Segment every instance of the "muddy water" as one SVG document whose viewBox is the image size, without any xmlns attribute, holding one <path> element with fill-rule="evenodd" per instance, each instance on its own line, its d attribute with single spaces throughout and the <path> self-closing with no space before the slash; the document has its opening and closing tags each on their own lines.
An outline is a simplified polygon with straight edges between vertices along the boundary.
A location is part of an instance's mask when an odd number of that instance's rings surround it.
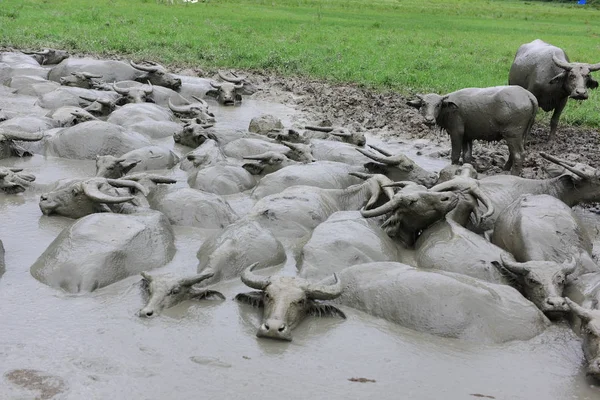
<svg viewBox="0 0 600 400">
<path fill-rule="evenodd" d="M 0 165 L 21 167 L 36 175 L 39 188 L 16 196 L 0 195 L 0 236 L 6 249 L 6 272 L 0 279 L 0 399 L 54 398 L 59 399 L 151 399 L 196 398 L 234 399 L 247 398 L 276 399 L 407 399 L 422 400 L 491 398 L 500 399 L 599 399 L 600 390 L 591 386 L 584 376 L 580 341 L 565 325 L 554 326 L 533 340 L 492 346 L 471 344 L 418 333 L 346 308 L 347 320 L 309 318 L 294 331 L 294 342 L 287 343 L 258 339 L 254 336 L 260 317 L 258 310 L 231 300 L 237 292 L 249 290 L 236 280 L 215 286 L 226 295 L 227 301 L 188 302 L 166 311 L 158 318 L 143 321 L 135 315 L 142 304 L 137 277 L 132 277 L 91 294 L 69 295 L 41 284 L 29 275 L 29 267 L 63 228 L 72 223 L 71 219 L 42 216 L 37 204 L 42 187 L 58 179 L 94 175 L 94 162 L 46 158 L 37 155 L 29 159 L 0 161 Z M 159 271 L 180 274 L 194 273 L 196 268 L 195 254 L 207 233 L 193 228 L 175 227 L 177 252 L 173 261 Z M 251 117 L 268 110 L 288 123 L 299 117 L 291 109 L 262 102 L 246 101 L 241 108 L 215 109 L 219 123 L 246 128 Z M 440 161 L 416 158 L 428 168 L 436 170 L 443 166 Z M 349 378 L 367 378 L 376 382 L 351 382 Z M 173 147 L 171 140 L 157 142 Z"/>
</svg>

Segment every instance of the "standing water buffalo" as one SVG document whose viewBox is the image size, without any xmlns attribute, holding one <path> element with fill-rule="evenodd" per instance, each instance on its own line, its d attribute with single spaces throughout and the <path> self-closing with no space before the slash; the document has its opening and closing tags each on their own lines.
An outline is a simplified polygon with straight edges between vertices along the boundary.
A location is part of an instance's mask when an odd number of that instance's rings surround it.
<svg viewBox="0 0 600 400">
<path fill-rule="evenodd" d="M 537 39 L 529 43 L 524 44 L 519 47 L 509 73 L 509 85 L 518 85 L 528 90 L 536 97 L 540 107 L 547 112 L 554 110 L 551 120 L 549 141 L 553 140 L 558 124 L 559 119 L 569 97 L 578 100 L 584 100 L 588 98 L 588 89 L 594 89 L 598 87 L 598 83 L 589 74 L 600 69 L 600 64 L 574 63 L 570 62 L 565 52 L 561 49 Z"/>
<path fill-rule="evenodd" d="M 472 163 L 472 143 L 475 139 L 479 140 L 494 141 L 505 139 L 509 150 L 509 158 L 504 166 L 504 170 L 511 170 L 512 175 L 519 175 L 522 168 L 522 154 L 524 150 L 524 142 L 534 122 L 538 107 L 537 99 L 528 91 L 518 86 L 497 86 L 486 88 L 468 88 L 459 90 L 443 96 L 435 94 L 417 95 L 418 99 L 407 103 L 407 104 L 420 110 L 426 124 L 432 126 L 436 124 L 447 131 L 450 136 L 452 145 L 451 156 L 452 164 L 458 164 L 461 151 L 464 163 Z"/>
</svg>

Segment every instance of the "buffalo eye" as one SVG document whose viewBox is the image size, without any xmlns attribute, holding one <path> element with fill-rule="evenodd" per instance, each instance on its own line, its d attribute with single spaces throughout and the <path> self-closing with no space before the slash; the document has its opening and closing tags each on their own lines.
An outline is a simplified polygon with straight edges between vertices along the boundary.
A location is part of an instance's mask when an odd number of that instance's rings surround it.
<svg viewBox="0 0 600 400">
<path fill-rule="evenodd" d="M 270 299 L 270 295 L 266 292 L 264 292 L 264 298 L 266 299 Z"/>
<path fill-rule="evenodd" d="M 179 286 L 175 286 L 177 287 L 174 287 L 170 290 L 169 295 L 174 295 L 180 293 L 181 289 Z"/>
<path fill-rule="evenodd" d="M 534 286 L 536 286 L 540 284 L 540 282 L 535 279 L 528 277 L 527 279 L 526 277 L 526 282 L 531 285 Z"/>
</svg>

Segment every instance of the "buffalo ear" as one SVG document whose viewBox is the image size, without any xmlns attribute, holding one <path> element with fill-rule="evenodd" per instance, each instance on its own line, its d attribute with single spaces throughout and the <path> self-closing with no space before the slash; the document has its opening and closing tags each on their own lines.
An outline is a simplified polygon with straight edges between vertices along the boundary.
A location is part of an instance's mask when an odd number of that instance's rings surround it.
<svg viewBox="0 0 600 400">
<path fill-rule="evenodd" d="M 197 292 L 192 292 L 192 296 L 196 299 L 205 299 L 218 298 L 224 300 L 226 299 L 224 295 L 220 292 L 212 290 L 201 290 Z"/>
<path fill-rule="evenodd" d="M 586 84 L 587 88 L 592 89 L 596 89 L 600 86 L 599 85 L 598 81 L 594 80 L 593 78 L 589 77 L 587 80 Z"/>
<path fill-rule="evenodd" d="M 558 83 L 565 78 L 566 74 L 566 71 L 564 71 L 553 77 L 549 82 L 549 84 L 553 84 Z"/>
<path fill-rule="evenodd" d="M 458 108 L 457 104 L 452 101 L 450 101 L 444 100 L 442 103 L 442 107 L 445 108 L 456 110 L 458 109 Z"/>
<path fill-rule="evenodd" d="M 413 107 L 417 109 L 420 109 L 422 106 L 422 101 L 419 99 L 415 100 L 411 100 L 406 102 L 407 105 Z"/>
<path fill-rule="evenodd" d="M 245 303 L 257 308 L 261 308 L 264 306 L 263 297 L 263 291 L 254 291 L 250 292 L 240 293 L 235 296 L 235 300 L 240 302 Z"/>
<path fill-rule="evenodd" d="M 311 301 L 308 308 L 307 313 L 310 315 L 320 317 L 339 317 L 343 319 L 347 319 L 345 313 L 336 307 L 332 305 L 324 303 L 320 303 L 313 301 Z"/>
<path fill-rule="evenodd" d="M 236 93 L 235 96 L 235 100 L 239 102 L 243 101 L 242 100 L 242 96 L 238 93 Z"/>
<path fill-rule="evenodd" d="M 206 96 L 215 97 L 215 98 L 218 97 L 218 90 L 210 89 L 212 90 L 208 90 L 205 94 Z"/>
</svg>

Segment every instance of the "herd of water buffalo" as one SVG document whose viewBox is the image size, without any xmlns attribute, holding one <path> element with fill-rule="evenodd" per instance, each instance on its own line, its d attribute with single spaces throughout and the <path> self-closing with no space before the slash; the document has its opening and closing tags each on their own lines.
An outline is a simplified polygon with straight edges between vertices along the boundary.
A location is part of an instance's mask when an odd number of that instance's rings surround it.
<svg viewBox="0 0 600 400">
<path fill-rule="evenodd" d="M 60 180 L 49 186 L 36 186 L 35 176 L 17 168 L 0 167 L 0 189 L 9 197 L 26 191 L 39 191 L 41 213 L 78 219 L 62 231 L 31 267 L 31 274 L 42 283 L 69 292 L 89 292 L 139 273 L 147 301 L 138 316 L 148 318 L 186 299 L 226 298 L 210 286 L 219 281 L 240 278 L 254 292 L 236 294 L 235 299 L 265 309 L 257 336 L 291 340 L 293 328 L 307 315 L 346 317 L 338 305 L 356 308 L 415 330 L 443 336 L 492 343 L 529 339 L 541 333 L 553 319 L 567 317 L 582 335 L 588 373 L 600 379 L 600 270 L 592 256 L 592 241 L 570 207 L 600 201 L 600 171 L 541 152 L 541 157 L 563 169 L 553 178 L 534 180 L 519 177 L 525 140 L 539 108 L 553 110 L 550 137 L 554 136 L 561 111 L 569 98 L 587 99 L 587 89 L 599 86 L 589 73 L 600 69 L 600 64 L 570 63 L 563 50 L 538 40 L 520 46 L 510 71 L 509 86 L 464 89 L 445 95 L 419 95 L 407 104 L 419 108 L 426 124 L 441 126 L 452 138 L 451 164 L 438 173 L 425 170 L 403 154 L 393 154 L 379 146 L 369 145 L 363 133 L 325 123 L 286 129 L 280 120 L 268 114 L 252 119 L 247 131 L 222 127 L 209 108 L 241 105 L 242 95 L 250 95 L 258 89 L 233 73 L 219 73 L 222 82 L 172 74 L 158 64 L 69 57 L 67 52 L 50 49 L 34 53 L 0 52 L 0 91 L 5 107 L 0 112 L 0 157 L 44 156 L 96 161 L 96 177 Z M 197 275 L 181 277 L 149 273 L 168 264 L 175 252 L 173 225 L 193 226 L 216 231 L 199 246 Z M 480 177 L 472 166 L 472 140 L 506 140 L 510 153 L 505 169 L 513 174 Z M 297 276 L 261 275 L 260 269 L 285 264 L 291 257 L 297 268 Z M 169 137 L 190 151 L 179 155 L 159 143 Z M 186 171 L 187 185 L 178 184 L 174 171 Z"/>
</svg>

